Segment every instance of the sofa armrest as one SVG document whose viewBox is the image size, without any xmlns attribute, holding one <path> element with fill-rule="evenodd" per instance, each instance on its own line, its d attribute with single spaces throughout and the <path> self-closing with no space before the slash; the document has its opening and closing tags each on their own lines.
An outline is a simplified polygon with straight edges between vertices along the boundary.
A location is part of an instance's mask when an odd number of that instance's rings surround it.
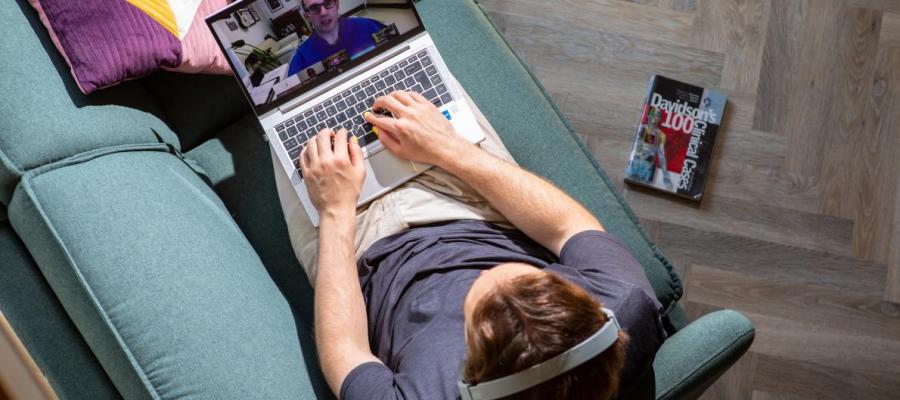
<svg viewBox="0 0 900 400">
<path fill-rule="evenodd" d="M 654 361 L 654 368 L 656 380 L 656 399 L 693 399 L 699 397 L 713 382 L 742 356 L 750 346 L 754 338 L 755 331 L 751 321 L 741 314 L 732 310 L 721 310 L 703 316 L 685 327 L 669 338 L 659 350 Z"/>
</svg>

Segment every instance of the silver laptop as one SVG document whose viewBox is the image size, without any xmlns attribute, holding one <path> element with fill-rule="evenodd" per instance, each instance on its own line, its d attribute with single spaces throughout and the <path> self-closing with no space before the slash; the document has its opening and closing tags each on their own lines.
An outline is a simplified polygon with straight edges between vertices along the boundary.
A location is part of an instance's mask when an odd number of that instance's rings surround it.
<svg viewBox="0 0 900 400">
<path fill-rule="evenodd" d="M 367 175 L 361 191 L 359 207 L 432 167 L 399 159 L 386 150 L 361 115 L 370 110 L 375 98 L 397 90 L 415 91 L 432 101 L 460 134 L 475 144 L 485 138 L 470 109 L 432 41 L 411 1 L 405 0 L 240 0 L 208 17 L 206 22 L 230 63 L 245 95 L 250 102 L 283 169 L 289 177 L 313 225 L 318 226 L 319 217 L 309 198 L 300 169 L 299 156 L 307 141 L 324 128 L 345 128 L 357 137 L 366 158 Z"/>
</svg>

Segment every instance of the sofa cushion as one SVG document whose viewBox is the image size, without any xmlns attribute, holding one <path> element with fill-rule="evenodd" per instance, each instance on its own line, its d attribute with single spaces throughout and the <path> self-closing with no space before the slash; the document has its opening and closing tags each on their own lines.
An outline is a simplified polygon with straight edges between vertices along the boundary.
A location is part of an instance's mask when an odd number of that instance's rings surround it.
<svg viewBox="0 0 900 400">
<path fill-rule="evenodd" d="M 0 94 L 0 166 L 0 204 L 7 204 L 17 181 L 24 171 L 76 154 L 102 147 L 126 144 L 166 142 L 178 147 L 178 138 L 158 116 L 162 114 L 156 104 L 139 83 L 129 82 L 90 96 L 83 95 L 76 86 L 65 62 L 55 49 L 35 12 L 25 0 L 0 3 L 0 38 L 0 53 L 5 54 L 0 60 Z"/>
<path fill-rule="evenodd" d="M 607 230 L 626 243 L 635 257 L 641 262 L 658 297 L 666 310 L 672 308 L 682 292 L 681 282 L 671 265 L 654 245 L 616 189 L 534 77 L 520 61 L 476 4 L 469 0 L 430 0 L 417 3 L 417 8 L 426 26 L 451 71 L 466 89 L 501 137 L 510 152 L 522 166 L 547 178 L 581 202 L 599 218 Z"/>
<path fill-rule="evenodd" d="M 259 256 L 271 277 L 291 305 L 295 320 L 301 331 L 300 340 L 313 389 L 319 399 L 330 397 L 331 393 L 319 369 L 315 344 L 311 334 L 313 330 L 313 290 L 292 249 L 285 220 L 279 202 L 269 147 L 262 138 L 263 132 L 254 114 L 247 114 L 241 119 L 225 129 L 217 136 L 185 154 L 204 170 L 209 181 Z"/>
<path fill-rule="evenodd" d="M 21 341 L 60 399 L 116 399 L 121 397 L 44 279 L 39 269 L 8 221 L 0 221 L 0 312 L 7 319 Z"/>
<path fill-rule="evenodd" d="M 251 247 L 216 195 L 180 158 L 167 152 L 167 145 L 146 145 L 114 148 L 88 153 L 25 173 L 9 206 L 10 220 L 58 298 L 118 390 L 127 398 L 179 398 L 202 393 L 205 398 L 312 398 L 297 329 L 289 307 Z"/>
</svg>

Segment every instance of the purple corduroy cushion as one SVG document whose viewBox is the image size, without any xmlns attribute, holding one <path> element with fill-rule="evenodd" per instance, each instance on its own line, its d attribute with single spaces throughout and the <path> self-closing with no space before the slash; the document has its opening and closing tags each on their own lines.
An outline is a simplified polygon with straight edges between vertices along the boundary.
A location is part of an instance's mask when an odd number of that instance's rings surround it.
<svg viewBox="0 0 900 400">
<path fill-rule="evenodd" d="M 40 14 L 56 45 L 65 58 L 80 89 L 86 94 L 117 84 L 123 81 L 142 77 L 162 67 L 178 67 L 181 62 L 182 50 L 180 41 L 162 26 L 138 8 L 123 0 L 29 0 Z"/>
</svg>

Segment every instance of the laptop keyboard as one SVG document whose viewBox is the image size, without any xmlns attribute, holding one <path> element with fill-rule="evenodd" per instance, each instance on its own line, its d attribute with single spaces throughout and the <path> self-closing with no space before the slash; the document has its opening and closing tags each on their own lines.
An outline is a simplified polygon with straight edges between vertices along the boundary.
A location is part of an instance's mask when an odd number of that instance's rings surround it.
<svg viewBox="0 0 900 400">
<path fill-rule="evenodd" d="M 423 50 L 418 53 L 385 68 L 381 72 L 334 96 L 325 100 L 299 115 L 276 126 L 275 129 L 296 168 L 300 170 L 299 156 L 307 141 L 314 137 L 321 130 L 327 128 L 337 129 L 343 127 L 356 137 L 360 146 L 365 147 L 374 143 L 378 140 L 372 129 L 372 125 L 366 122 L 362 116 L 364 112 L 370 110 L 376 98 L 392 92 L 406 90 L 420 93 L 439 108 L 452 100 L 446 86 L 427 52 Z"/>
</svg>

